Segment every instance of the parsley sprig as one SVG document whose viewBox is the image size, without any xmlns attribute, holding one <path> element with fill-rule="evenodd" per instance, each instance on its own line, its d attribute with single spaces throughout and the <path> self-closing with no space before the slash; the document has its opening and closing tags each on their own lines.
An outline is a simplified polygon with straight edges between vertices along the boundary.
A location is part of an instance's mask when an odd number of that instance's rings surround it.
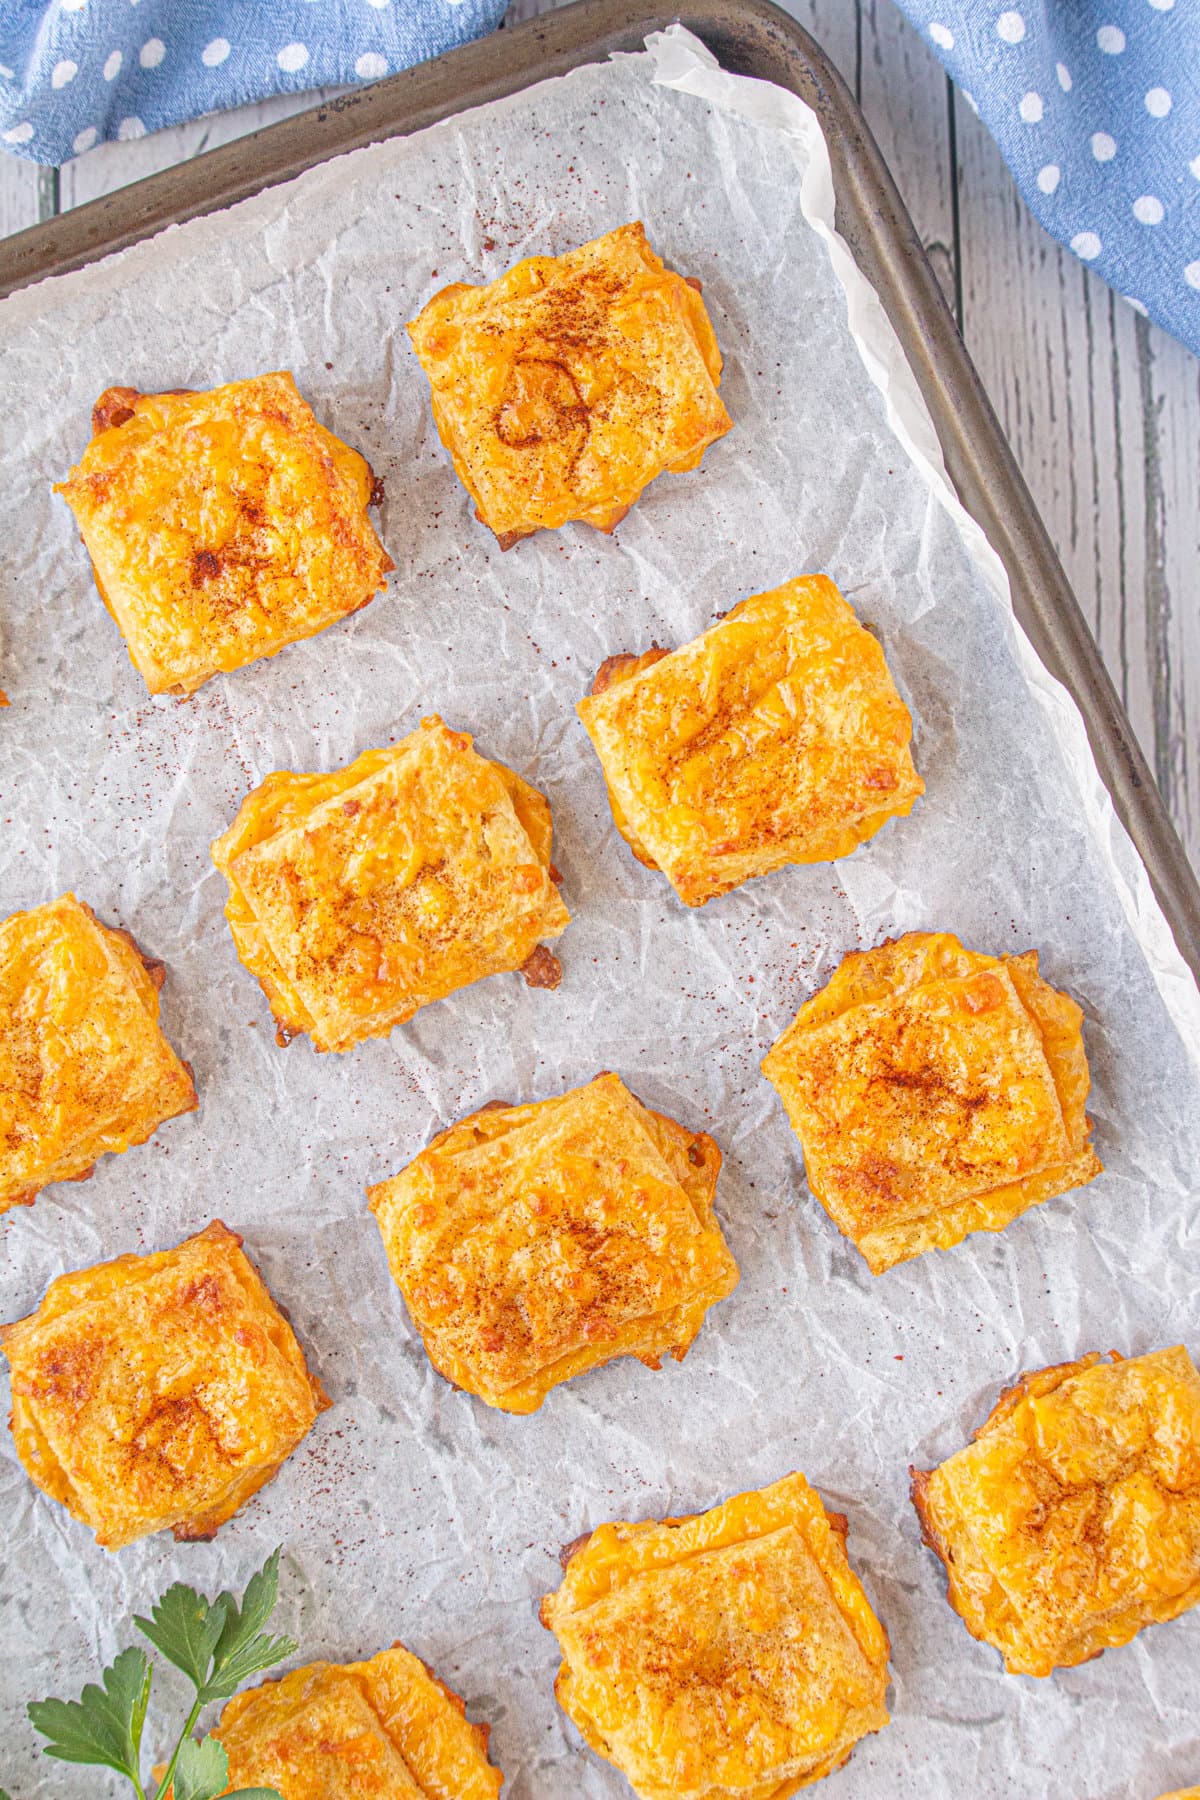
<svg viewBox="0 0 1200 1800">
<path fill-rule="evenodd" d="M 162 1778 L 148 1789 L 141 1776 L 141 1743 L 152 1681 L 152 1664 L 142 1648 L 127 1647 L 102 1674 L 100 1686 L 89 1682 L 76 1702 L 50 1698 L 29 1704 L 28 1715 L 36 1731 L 47 1740 L 43 1754 L 63 1761 L 112 1769 L 130 1782 L 138 1800 L 163 1800 L 173 1787 L 174 1800 L 212 1800 L 226 1792 L 228 1755 L 215 1737 L 194 1738 L 200 1711 L 211 1702 L 228 1700 L 247 1680 L 293 1654 L 298 1646 L 290 1637 L 269 1635 L 265 1628 L 277 1601 L 279 1552 L 277 1548 L 248 1583 L 241 1604 L 227 1591 L 211 1602 L 183 1583 L 173 1584 L 151 1610 L 151 1617 L 135 1617 L 134 1624 L 165 1659 L 185 1675 L 194 1688 L 194 1700 Z M 234 1790 L 228 1800 L 282 1800 L 274 1788 L 257 1787 Z"/>
</svg>

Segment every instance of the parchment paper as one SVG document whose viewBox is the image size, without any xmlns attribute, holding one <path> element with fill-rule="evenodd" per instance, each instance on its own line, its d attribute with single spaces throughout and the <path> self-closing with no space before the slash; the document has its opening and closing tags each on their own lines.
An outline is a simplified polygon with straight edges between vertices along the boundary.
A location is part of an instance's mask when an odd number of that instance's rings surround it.
<svg viewBox="0 0 1200 1800">
<path fill-rule="evenodd" d="M 1197 996 L 1091 765 L 1075 706 L 1040 670 L 1013 624 L 1000 565 L 949 495 L 932 428 L 877 302 L 833 235 L 830 166 L 816 121 L 795 97 L 723 73 L 678 29 L 639 54 L 318 168 L 295 182 L 3 304 L 9 469 L 0 502 L 0 590 L 12 711 L 0 716 L 0 913 L 73 890 L 168 962 L 164 1025 L 196 1070 L 203 1109 L 4 1223 L 3 1317 L 25 1314 L 58 1271 L 177 1241 L 216 1214 L 242 1232 L 336 1402 L 274 1484 L 207 1546 L 156 1538 L 111 1556 L 28 1483 L 3 1436 L 2 1779 L 19 1800 L 100 1792 L 92 1775 L 41 1761 L 21 1711 L 26 1698 L 77 1691 L 171 1578 L 239 1586 L 276 1542 L 287 1546 L 279 1622 L 300 1637 L 303 1657 L 356 1658 L 403 1638 L 488 1720 L 512 1800 L 611 1800 L 627 1790 L 555 1710 L 556 1646 L 534 1616 L 562 1543 L 603 1519 L 686 1513 L 799 1466 L 850 1519 L 850 1553 L 894 1642 L 892 1723 L 822 1789 L 831 1799 L 1116 1800 L 1200 1780 L 1200 1612 L 1046 1682 L 1010 1677 L 946 1607 L 941 1569 L 919 1543 L 906 1471 L 952 1452 L 1017 1372 L 1097 1348 L 1133 1353 L 1184 1339 L 1197 1353 Z M 626 1361 L 569 1383 L 529 1419 L 494 1414 L 434 1375 L 391 1282 L 363 1188 L 403 1165 L 436 1128 L 488 1099 L 553 1095 L 604 1068 L 617 1069 L 647 1101 L 715 1134 L 726 1155 L 718 1206 L 743 1276 L 681 1365 L 655 1374 Z M 275 768 L 329 769 L 402 734 L 435 709 L 549 793 L 572 924 L 558 945 L 567 973 L 558 993 L 528 992 L 514 976 L 475 985 L 345 1058 L 275 1047 L 260 990 L 235 959 L 207 849 L 250 785 Z M 1039 947 L 1045 974 L 1084 1004 L 1102 1178 L 1009 1227 L 873 1278 L 805 1189 L 797 1145 L 757 1061 L 849 948 L 934 925 L 994 952 Z M 777 874 L 689 914 L 615 836 L 595 758 L 571 709 L 607 653 L 689 640 L 738 598 L 806 570 L 827 570 L 876 629 L 913 712 L 926 799 L 847 862 Z M 93 588 L 68 510 L 49 490 L 84 446 L 90 402 L 105 385 L 200 386 L 290 367 L 324 423 L 365 451 L 388 483 L 382 530 L 397 567 L 389 593 L 347 623 L 175 703 L 149 701 Z M 523 254 L 561 251 L 635 216 L 670 264 L 699 277 L 727 360 L 723 392 L 737 426 L 694 474 L 657 481 L 611 541 L 577 527 L 497 553 L 439 449 L 402 324 L 445 281 L 492 279 Z"/>
</svg>

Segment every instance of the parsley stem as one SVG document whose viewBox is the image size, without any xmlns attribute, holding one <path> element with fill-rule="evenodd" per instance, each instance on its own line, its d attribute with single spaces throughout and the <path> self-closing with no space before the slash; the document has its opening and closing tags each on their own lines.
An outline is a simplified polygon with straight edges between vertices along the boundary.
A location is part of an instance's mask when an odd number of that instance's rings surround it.
<svg viewBox="0 0 1200 1800">
<path fill-rule="evenodd" d="M 185 1741 L 191 1737 L 203 1706 L 201 1698 L 197 1695 L 161 1781 L 154 1795 L 154 1800 L 164 1800 L 171 1786 L 177 1762 Z M 147 1799 L 139 1787 L 140 1800 Z"/>
</svg>

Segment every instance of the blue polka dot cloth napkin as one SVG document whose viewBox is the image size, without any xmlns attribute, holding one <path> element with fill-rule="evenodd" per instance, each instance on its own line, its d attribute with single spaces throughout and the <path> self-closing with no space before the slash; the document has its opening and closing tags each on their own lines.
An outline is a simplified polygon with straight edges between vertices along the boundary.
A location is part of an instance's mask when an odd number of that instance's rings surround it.
<svg viewBox="0 0 1200 1800">
<path fill-rule="evenodd" d="M 0 144 L 36 162 L 57 165 L 107 139 L 128 140 L 168 125 L 284 92 L 373 80 L 441 53 L 492 30 L 503 16 L 506 0 L 49 0 L 0 0 Z"/>
<path fill-rule="evenodd" d="M 1026 201 L 1044 227 L 1142 311 L 1200 355 L 1200 0 L 1000 0 L 900 0 L 905 13 L 925 37 L 997 141 Z"/>
</svg>

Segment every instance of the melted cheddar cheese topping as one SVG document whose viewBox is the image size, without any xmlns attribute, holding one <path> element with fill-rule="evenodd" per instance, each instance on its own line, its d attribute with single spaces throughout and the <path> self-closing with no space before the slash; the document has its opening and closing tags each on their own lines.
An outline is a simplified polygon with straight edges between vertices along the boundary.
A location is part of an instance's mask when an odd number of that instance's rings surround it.
<svg viewBox="0 0 1200 1800">
<path fill-rule="evenodd" d="M 1009 1672 L 1044 1676 L 1126 1643 L 1148 1624 L 1169 1621 L 1200 1602 L 1200 1376 L 1183 1346 L 1104 1362 L 1097 1354 L 1028 1375 L 1003 1394 L 972 1442 L 933 1471 L 913 1473 L 913 1497 L 928 1541 L 946 1565 L 950 1600 L 973 1636 L 998 1648 Z"/>
<path fill-rule="evenodd" d="M 924 789 L 911 758 L 912 721 L 887 668 L 882 649 L 827 577 L 806 576 L 744 601 L 695 641 L 671 653 L 610 658 L 591 693 L 576 707 L 603 766 L 615 823 L 641 861 L 664 872 L 685 904 L 693 906 L 785 865 L 829 860 L 849 854 L 891 818 L 906 815 Z"/>
<path fill-rule="evenodd" d="M 148 1139 L 164 1120 L 199 1106 L 190 1068 L 177 1057 L 158 1025 L 161 966 L 143 957 L 127 933 L 101 925 L 89 908 L 67 893 L 61 899 L 0 921 L 0 1212 L 34 1199 L 41 1188 L 53 1182 L 86 1178 L 100 1154 L 119 1153 Z"/>
<path fill-rule="evenodd" d="M 561 1587 L 542 1602 L 542 1620 L 557 1636 L 563 1659 L 555 1687 L 558 1700 L 591 1747 L 622 1771 L 641 1800 L 781 1800 L 843 1764 L 859 1738 L 886 1725 L 888 1639 L 845 1555 L 846 1519 L 829 1513 L 801 1474 L 792 1474 L 761 1490 L 745 1492 L 703 1514 L 660 1522 L 602 1524 L 569 1559 Z"/>
<path fill-rule="evenodd" d="M 610 532 L 657 474 L 695 469 L 708 446 L 732 427 L 717 390 L 723 360 L 698 289 L 665 267 L 649 246 L 642 225 L 634 222 L 559 257 L 532 257 L 487 286 L 451 285 L 434 296 L 408 328 L 418 360 L 430 381 L 434 421 L 460 479 L 504 549 L 531 532 L 579 520 Z"/>
<path fill-rule="evenodd" d="M 132 389 L 109 389 L 94 409 L 95 432 L 79 464 L 57 488 L 74 511 L 101 596 L 125 638 L 132 660 L 152 693 L 190 694 L 215 674 L 270 655 L 368 604 L 393 566 L 366 516 L 376 483 L 367 462 L 319 424 L 288 373 L 271 373 L 201 393 L 142 394 Z"/>
<path fill-rule="evenodd" d="M 151 1533 L 170 1528 L 178 1539 L 209 1537 L 273 1476 L 328 1403 L 318 1381 L 308 1373 L 301 1347 L 235 1235 L 218 1222 L 171 1250 L 130 1256 L 57 1277 L 33 1315 L 0 1329 L 0 1344 L 12 1370 L 12 1430 L 18 1455 L 35 1484 L 93 1530 L 100 1545 L 114 1550 Z"/>
<path fill-rule="evenodd" d="M 230 829 L 212 845 L 213 860 L 231 887 L 226 912 L 239 957 L 263 985 L 283 1038 L 306 1031 L 317 1050 L 346 1050 L 367 1037 L 385 1035 L 424 1005 L 487 975 L 523 968 L 545 938 L 558 937 L 570 919 L 551 874 L 552 823 L 546 799 L 512 772 L 474 752 L 470 735 L 452 731 L 435 715 L 391 749 L 368 751 L 349 766 L 328 776 L 275 772 L 247 797 Z"/>
<path fill-rule="evenodd" d="M 738 1272 L 712 1208 L 721 1157 L 714 1141 L 644 1107 L 614 1074 L 605 1074 L 559 1098 L 522 1106 L 495 1105 L 443 1131 L 402 1173 L 368 1191 L 394 1275 L 435 1367 L 459 1386 L 506 1412 L 534 1411 L 555 1385 L 627 1353 L 656 1369 L 665 1353 L 682 1361 L 710 1306 L 733 1290 Z"/>
<path fill-rule="evenodd" d="M 928 1249 L 950 1247 L 975 1230 L 1000 1230 L 1030 1207 L 1092 1180 L 1101 1170 L 1084 1110 L 1090 1082 L 1077 1004 L 1040 978 L 1036 952 L 1000 957 L 969 951 L 950 933 L 912 933 L 870 951 L 848 954 L 826 986 L 806 1003 L 763 1061 L 762 1071 L 777 1090 L 803 1147 L 808 1185 L 843 1233 L 857 1245 L 875 1274 Z"/>
</svg>

